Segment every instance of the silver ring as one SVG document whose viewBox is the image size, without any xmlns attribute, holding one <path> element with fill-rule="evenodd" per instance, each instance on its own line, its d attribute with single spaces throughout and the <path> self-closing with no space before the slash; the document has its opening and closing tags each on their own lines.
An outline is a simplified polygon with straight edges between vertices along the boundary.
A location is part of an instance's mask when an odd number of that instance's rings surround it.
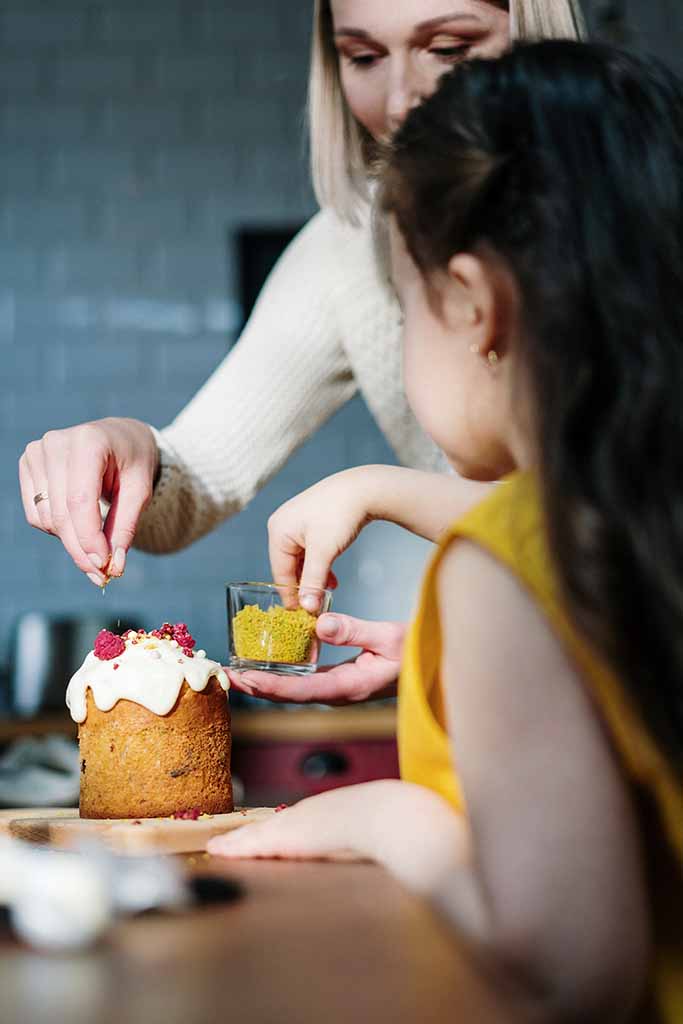
<svg viewBox="0 0 683 1024">
<path fill-rule="evenodd" d="M 48 497 L 48 493 L 45 491 L 41 491 L 34 495 L 33 500 L 35 507 L 41 502 L 45 500 L 49 500 Z"/>
</svg>

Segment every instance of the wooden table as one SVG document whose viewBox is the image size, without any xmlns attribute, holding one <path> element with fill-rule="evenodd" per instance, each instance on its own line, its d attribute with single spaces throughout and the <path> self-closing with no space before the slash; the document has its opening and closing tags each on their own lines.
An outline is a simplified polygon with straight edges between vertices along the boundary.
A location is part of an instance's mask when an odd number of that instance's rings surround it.
<svg viewBox="0 0 683 1024">
<path fill-rule="evenodd" d="M 22 948 L 6 932 L 1 933 L 0 986 L 3 1024 L 200 1024 L 390 1024 L 485 1024 L 523 1020 L 489 990 L 452 933 L 421 901 L 411 897 L 381 869 L 372 865 L 270 862 L 225 863 L 214 859 L 201 863 L 202 868 L 240 879 L 246 894 L 237 902 L 178 916 L 150 916 L 119 923 L 100 948 L 73 956 L 44 956 Z"/>
</svg>

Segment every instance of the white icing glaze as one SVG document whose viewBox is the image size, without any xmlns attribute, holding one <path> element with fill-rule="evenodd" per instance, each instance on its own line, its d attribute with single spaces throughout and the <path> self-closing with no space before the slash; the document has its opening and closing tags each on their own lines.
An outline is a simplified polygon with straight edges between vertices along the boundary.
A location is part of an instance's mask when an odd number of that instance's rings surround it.
<svg viewBox="0 0 683 1024">
<path fill-rule="evenodd" d="M 146 636 L 126 639 L 126 650 L 111 660 L 100 660 L 92 650 L 69 682 L 66 693 L 66 703 L 73 720 L 80 723 L 87 719 L 86 690 L 91 689 L 96 706 L 102 711 L 109 711 L 122 698 L 142 705 L 157 715 L 163 716 L 171 711 L 177 700 L 184 679 L 192 690 L 199 692 L 205 689 L 211 677 L 215 677 L 225 692 L 229 687 L 229 681 L 220 664 L 209 659 L 201 651 L 191 658 L 184 655 L 177 642 Z"/>
</svg>

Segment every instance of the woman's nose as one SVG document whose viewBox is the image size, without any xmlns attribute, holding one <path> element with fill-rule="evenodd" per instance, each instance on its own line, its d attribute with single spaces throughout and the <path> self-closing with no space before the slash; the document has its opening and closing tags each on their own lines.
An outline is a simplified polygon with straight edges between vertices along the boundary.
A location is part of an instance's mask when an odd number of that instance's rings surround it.
<svg viewBox="0 0 683 1024">
<path fill-rule="evenodd" d="M 387 129 L 391 135 L 400 127 L 408 113 L 421 102 L 422 96 L 417 76 L 408 67 L 399 67 L 394 70 L 390 79 L 386 111 Z"/>
</svg>

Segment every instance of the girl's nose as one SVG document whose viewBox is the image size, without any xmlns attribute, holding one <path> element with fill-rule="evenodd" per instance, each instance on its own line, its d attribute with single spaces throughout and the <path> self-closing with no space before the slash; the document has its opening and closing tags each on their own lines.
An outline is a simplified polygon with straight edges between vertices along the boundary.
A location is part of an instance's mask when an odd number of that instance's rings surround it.
<svg viewBox="0 0 683 1024">
<path fill-rule="evenodd" d="M 398 129 L 409 112 L 422 101 L 422 97 L 417 76 L 409 67 L 397 65 L 392 71 L 387 98 L 386 114 L 387 130 L 392 135 Z"/>
</svg>

